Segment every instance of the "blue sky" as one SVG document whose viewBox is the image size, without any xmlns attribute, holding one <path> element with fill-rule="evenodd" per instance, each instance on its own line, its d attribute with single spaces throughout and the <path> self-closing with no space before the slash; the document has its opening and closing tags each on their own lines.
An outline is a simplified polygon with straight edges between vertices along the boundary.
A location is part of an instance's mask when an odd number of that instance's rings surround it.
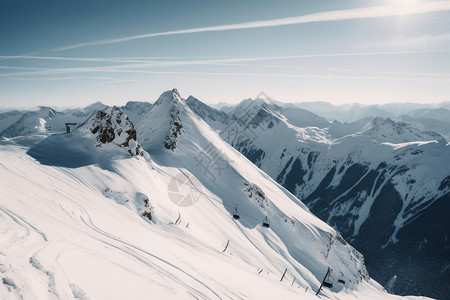
<svg viewBox="0 0 450 300">
<path fill-rule="evenodd" d="M 123 104 L 128 100 L 153 101 L 165 90 L 177 87 L 183 96 L 193 95 L 207 103 L 226 102 L 232 103 L 257 95 L 261 91 L 280 101 L 327 101 L 334 104 L 359 102 L 365 104 L 396 102 L 413 102 L 432 103 L 450 100 L 450 1 L 427 0 L 303 1 L 179 1 L 47 0 L 0 0 L 0 106 L 34 106 L 38 105 L 81 106 L 97 101 L 109 104 Z"/>
</svg>

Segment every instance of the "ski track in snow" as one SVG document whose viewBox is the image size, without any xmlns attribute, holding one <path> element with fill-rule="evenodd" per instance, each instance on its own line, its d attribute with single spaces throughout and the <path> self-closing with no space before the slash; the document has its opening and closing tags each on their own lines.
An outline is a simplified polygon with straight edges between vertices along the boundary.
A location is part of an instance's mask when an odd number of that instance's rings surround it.
<svg viewBox="0 0 450 300">
<path fill-rule="evenodd" d="M 135 246 L 125 242 L 118 238 L 112 235 L 105 232 L 94 225 L 89 214 L 83 209 L 87 216 L 88 222 L 82 216 L 80 217 L 84 224 L 93 230 L 101 235 L 119 243 L 125 246 L 124 248 L 119 247 L 105 241 L 101 240 L 100 241 L 126 253 L 127 254 L 144 263 L 153 269 L 157 269 L 160 273 L 164 274 L 168 277 L 173 277 L 170 279 L 177 281 L 182 285 L 190 289 L 190 286 L 179 280 L 170 273 L 163 268 L 142 258 L 131 249 L 135 249 L 142 253 L 155 259 L 164 264 L 168 267 L 175 269 L 176 271 L 184 274 L 203 286 L 207 289 L 218 298 L 221 299 L 221 297 L 211 289 L 204 283 L 198 280 L 198 279 L 177 267 L 170 263 L 146 251 Z M 201 296 L 206 298 L 207 296 L 196 289 L 195 292 Z"/>
</svg>

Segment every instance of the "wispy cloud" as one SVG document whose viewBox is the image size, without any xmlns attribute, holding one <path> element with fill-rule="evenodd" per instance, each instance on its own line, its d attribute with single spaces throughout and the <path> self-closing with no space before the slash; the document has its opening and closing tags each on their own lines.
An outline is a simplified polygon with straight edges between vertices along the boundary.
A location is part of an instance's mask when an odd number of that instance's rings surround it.
<svg viewBox="0 0 450 300">
<path fill-rule="evenodd" d="M 400 3 L 380 6 L 330 11 L 311 14 L 300 16 L 261 21 L 249 22 L 225 25 L 186 29 L 144 34 L 112 39 L 94 41 L 90 42 L 80 43 L 63 47 L 56 49 L 58 51 L 90 46 L 110 44 L 134 40 L 154 37 L 195 33 L 221 31 L 244 29 L 271 27 L 318 22 L 373 18 L 406 15 L 420 14 L 450 10 L 450 1 L 431 1 L 433 2 L 413 3 Z"/>
<path fill-rule="evenodd" d="M 43 76 L 35 77 L 18 77 L 14 76 L 8 78 L 16 80 L 35 81 L 41 80 L 50 81 L 63 81 L 67 80 L 71 81 L 82 80 L 87 80 L 91 81 L 94 80 L 98 80 L 108 84 L 115 83 L 131 82 L 135 82 L 137 80 L 129 79 L 123 79 L 111 77 L 101 76 L 70 76 L 48 77 L 41 77 Z"/>
<path fill-rule="evenodd" d="M 43 75 L 54 75 L 62 77 L 51 77 L 51 80 L 63 80 L 89 78 L 86 76 L 62 76 L 66 74 L 137 74 L 173 75 L 222 76 L 266 77 L 281 78 L 300 78 L 333 79 L 391 80 L 450 80 L 450 78 L 442 78 L 442 76 L 448 76 L 448 74 L 436 74 L 373 72 L 392 75 L 422 76 L 421 78 L 390 76 L 354 76 L 330 75 L 328 71 L 349 71 L 351 70 L 334 69 L 325 70 L 326 74 L 322 75 L 313 74 L 278 74 L 270 72 L 266 73 L 238 72 L 184 72 L 168 70 L 150 70 L 153 68 L 159 68 L 198 65 L 223 65 L 253 67 L 258 67 L 296 69 L 300 70 L 306 68 L 301 68 L 290 66 L 259 64 L 253 64 L 254 62 L 265 61 L 274 61 L 331 57 L 346 57 L 402 55 L 428 53 L 436 53 L 436 51 L 391 51 L 389 52 L 361 52 L 339 53 L 313 54 L 308 54 L 285 56 L 245 57 L 239 57 L 216 59 L 184 60 L 142 60 L 135 58 L 115 58 L 113 62 L 117 62 L 122 63 L 128 61 L 139 63 L 119 64 L 113 64 L 108 66 L 94 67 L 83 67 L 42 68 L 14 66 L 0 66 L 0 69 L 10 69 L 17 72 L 0 73 L 0 77 L 19 79 L 19 76 L 37 79 Z M 56 57 L 51 57 L 51 59 L 62 60 L 75 60 L 78 58 Z M 92 79 L 112 79 L 109 77 L 105 77 L 93 76 Z M 104 58 L 82 58 L 89 60 L 97 60 L 102 61 Z M 33 58 L 45 60 L 50 57 L 35 57 Z M 427 78 L 423 78 L 423 75 L 436 75 L 433 77 Z"/>
<path fill-rule="evenodd" d="M 28 72 L 21 72 L 6 74 L 0 74 L 0 76 L 7 76 L 11 78 L 27 80 L 32 79 L 41 80 L 39 79 L 50 80 L 59 80 L 59 77 L 42 77 L 41 75 L 55 75 L 83 73 L 98 73 L 111 75 L 114 74 L 136 74 L 159 75 L 192 76 L 206 76 L 210 78 L 213 76 L 219 76 L 267 78 L 315 79 L 324 80 L 345 79 L 358 80 L 393 81 L 391 80 L 402 81 L 450 81 L 450 77 L 441 77 L 447 74 L 438 74 L 438 77 L 407 77 L 385 76 L 346 76 L 330 74 L 299 74 L 277 73 L 260 73 L 238 72 L 198 72 L 160 71 L 131 69 L 95 68 L 92 67 L 88 68 L 68 68 L 50 69 L 46 71 Z M 84 78 L 99 79 L 109 79 L 112 77 L 86 76 L 71 76 L 60 78 L 61 80 L 70 79 L 80 79 Z M 17 75 L 39 75 L 38 77 L 31 77 L 25 78 L 21 77 L 17 77 Z M 403 73 L 403 75 L 412 75 Z"/>
<path fill-rule="evenodd" d="M 362 45 L 362 48 L 369 48 L 373 49 L 375 47 L 386 49 L 409 49 L 413 48 L 418 49 L 428 49 L 433 46 L 437 45 L 441 43 L 450 41 L 450 34 L 442 34 L 438 35 L 425 35 L 414 37 L 399 37 L 394 39 L 376 42 L 366 43 Z"/>
<path fill-rule="evenodd" d="M 129 64 L 116 65 L 103 67 L 104 68 L 114 68 L 118 67 L 123 68 L 165 67 L 170 66 L 201 65 L 223 64 L 265 61 L 292 60 L 297 59 L 322 58 L 327 57 L 347 57 L 370 56 L 399 55 L 411 54 L 432 53 L 443 52 L 441 51 L 430 51 L 420 50 L 418 51 L 391 51 L 369 52 L 328 53 L 318 54 L 306 54 L 282 56 L 246 57 L 227 57 L 223 58 L 209 59 L 211 57 L 171 57 L 135 58 L 131 57 L 127 58 L 80 58 L 74 57 L 50 56 L 0 56 L 0 58 L 40 60 L 73 61 L 102 62 L 131 63 Z M 43 68 L 34 68 L 15 66 L 0 66 L 0 69 L 23 69 L 38 70 Z"/>
<path fill-rule="evenodd" d="M 2 55 L 4 56 L 0 56 L 0 60 L 6 60 L 4 59 L 13 60 L 19 59 L 26 60 L 47 60 L 66 61 L 89 62 L 131 62 L 129 63 L 136 62 L 141 62 L 143 61 L 139 59 L 123 58 L 94 58 L 72 57 L 49 56 L 34 56 L 30 55 L 12 56 L 6 56 Z M 155 62 L 156 62 L 160 60 L 155 60 Z M 150 61 L 146 60 L 148 61 L 146 62 L 152 62 Z"/>
<path fill-rule="evenodd" d="M 43 60 L 66 61 L 89 62 L 126 62 L 130 63 L 143 62 L 158 62 L 165 59 L 171 59 L 175 60 L 180 59 L 202 59 L 225 58 L 223 57 L 216 57 L 212 56 L 208 57 L 200 57 L 182 56 L 160 57 L 113 57 L 109 58 L 91 57 L 75 57 L 53 56 L 45 56 L 23 55 L 8 56 L 6 55 L 0 55 L 0 60 Z"/>
<path fill-rule="evenodd" d="M 414 72 L 395 72 L 389 71 L 369 70 L 348 69 L 338 68 L 328 68 L 329 71 L 348 72 L 360 74 L 358 73 L 375 73 L 379 74 L 398 75 L 419 76 L 435 76 L 439 77 L 441 76 L 446 77 L 450 77 L 450 73 L 444 73 Z"/>
</svg>

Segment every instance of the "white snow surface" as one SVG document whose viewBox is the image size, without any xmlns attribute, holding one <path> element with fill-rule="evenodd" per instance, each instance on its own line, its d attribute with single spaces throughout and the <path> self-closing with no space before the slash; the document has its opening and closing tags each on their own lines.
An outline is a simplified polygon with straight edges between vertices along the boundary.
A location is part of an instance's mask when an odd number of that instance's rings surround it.
<svg viewBox="0 0 450 300">
<path fill-rule="evenodd" d="M 333 269 L 334 286 L 331 290 L 324 288 L 321 295 L 330 299 L 398 299 L 403 297 L 387 294 L 379 284 L 368 278 L 361 255 L 349 245 L 330 227 L 310 213 L 302 203 L 225 142 L 203 121 L 193 113 L 174 90 L 163 94 L 159 105 L 154 106 L 138 131 L 138 139 L 149 153 L 142 156 L 132 156 L 112 142 L 96 148 L 96 135 L 86 133 L 29 135 L 0 141 L 0 233 L 0 299 L 271 299 L 317 299 L 315 293 L 328 267 Z M 163 141 L 174 125 L 163 116 L 179 117 L 184 132 L 174 137 L 177 147 L 171 150 L 164 148 Z M 190 202 L 181 204 L 172 196 L 183 191 L 191 192 Z M 241 216 L 240 220 L 231 219 L 231 213 L 237 203 Z M 261 228 L 261 221 L 267 215 L 271 228 Z M 258 197 L 250 197 L 247 186 L 258 192 Z M 221 163 L 219 170 L 211 166 L 210 161 Z M 337 284 L 339 277 L 347 280 L 344 286 Z M 151 220 L 141 214 L 145 211 L 151 211 Z M 404 299 L 416 299 L 424 297 L 404 297 Z M 286 277 L 279 281 L 286 268 Z M 185 190 L 172 188 L 183 185 Z"/>
</svg>

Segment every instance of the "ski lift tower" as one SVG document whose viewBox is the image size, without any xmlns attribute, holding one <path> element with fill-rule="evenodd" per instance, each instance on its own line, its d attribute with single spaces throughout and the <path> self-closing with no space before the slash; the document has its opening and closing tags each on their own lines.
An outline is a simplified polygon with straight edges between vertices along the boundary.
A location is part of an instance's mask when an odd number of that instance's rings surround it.
<svg viewBox="0 0 450 300">
<path fill-rule="evenodd" d="M 72 123 L 68 122 L 70 123 L 65 123 L 66 127 L 66 134 L 69 134 L 70 132 L 70 126 L 74 126 L 78 124 L 76 123 Z"/>
</svg>

